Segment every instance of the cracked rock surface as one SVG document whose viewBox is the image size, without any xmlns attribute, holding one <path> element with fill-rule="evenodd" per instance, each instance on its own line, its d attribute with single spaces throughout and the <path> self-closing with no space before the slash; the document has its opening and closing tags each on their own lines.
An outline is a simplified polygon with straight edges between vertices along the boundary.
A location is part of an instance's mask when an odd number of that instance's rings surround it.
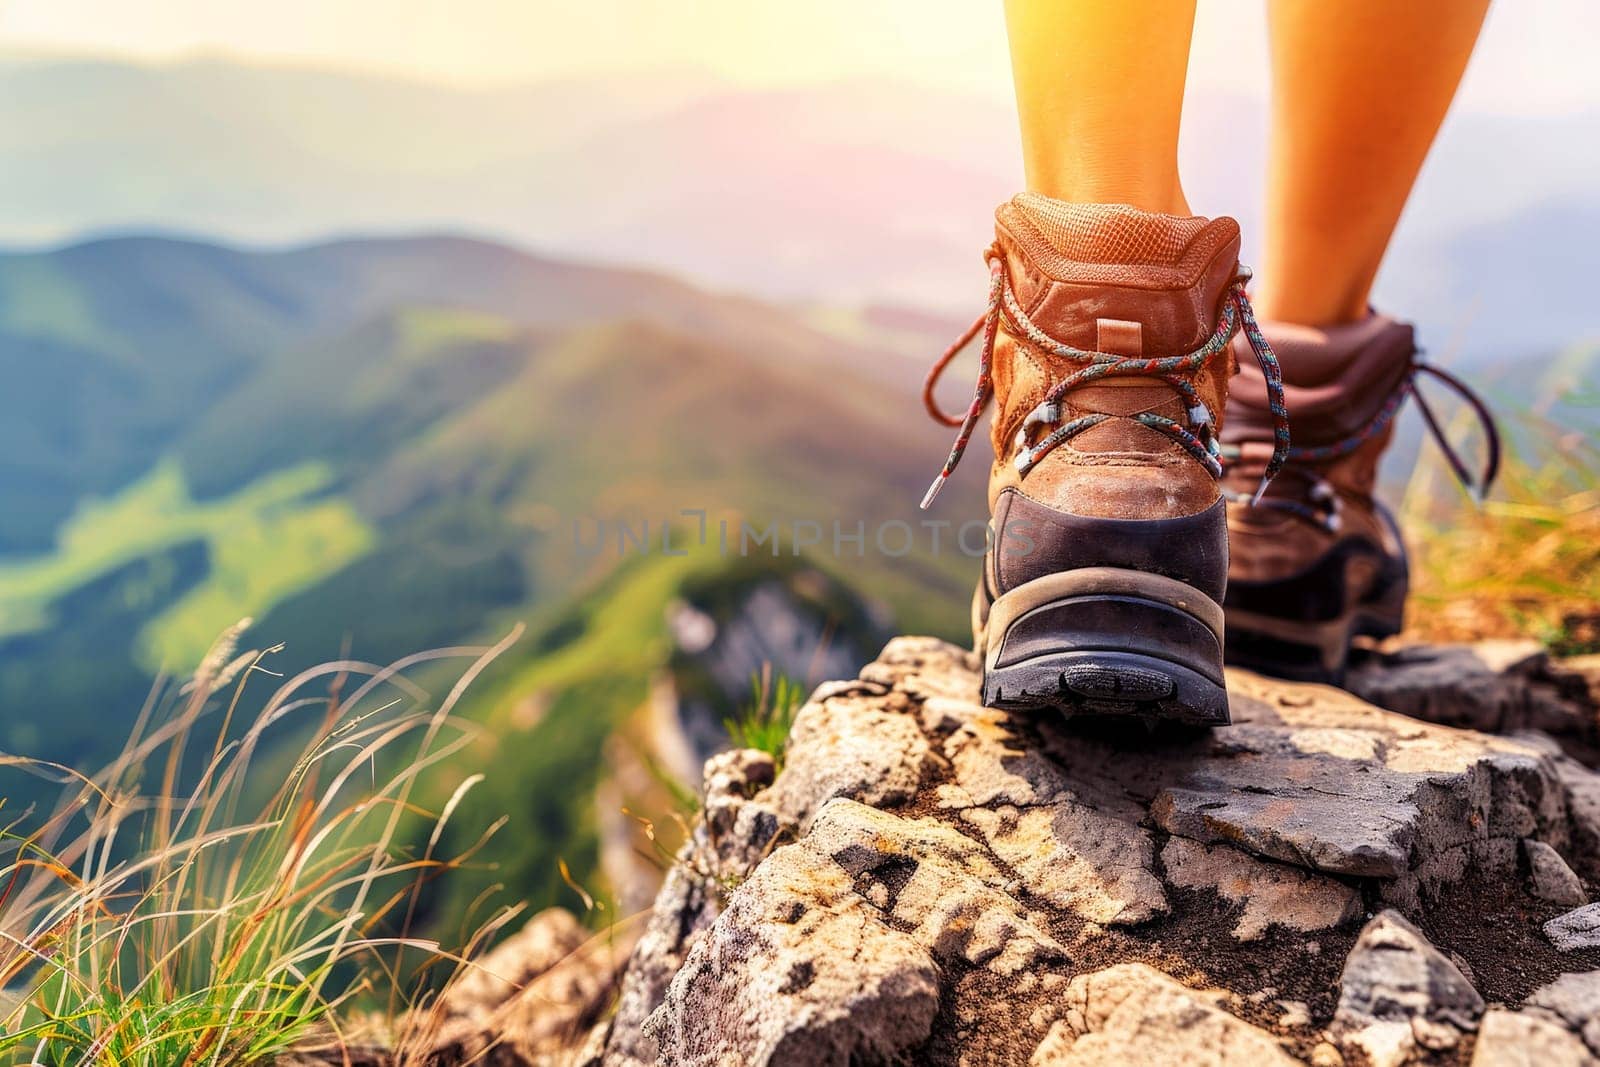
<svg viewBox="0 0 1600 1067">
<path fill-rule="evenodd" d="M 1487 640 L 1474 644 L 1402 646 L 1354 662 L 1346 682 L 1351 691 L 1376 705 L 1420 719 L 1487 732 L 1509 733 L 1532 729 L 1558 739 L 1566 748 L 1593 763 L 1600 757 L 1600 719 L 1595 698 L 1600 692 L 1600 667 L 1590 656 L 1558 663 L 1536 642 L 1527 640 Z"/>
<path fill-rule="evenodd" d="M 1552 945 L 1545 924 L 1587 929 L 1587 916 L 1560 902 L 1595 885 L 1600 779 L 1559 739 L 1529 728 L 1543 722 L 1579 736 L 1583 707 L 1562 718 L 1554 666 L 1513 651 L 1488 652 L 1478 680 L 1511 670 L 1519 696 L 1453 710 L 1448 697 L 1420 697 L 1419 662 L 1436 682 L 1449 671 L 1417 651 L 1393 665 L 1386 697 L 1436 719 L 1515 730 L 1514 735 L 1477 732 L 1398 714 L 1341 691 L 1230 674 L 1234 725 L 1207 733 L 1157 733 L 982 708 L 972 657 L 935 639 L 898 638 L 856 680 L 825 685 L 798 714 L 781 774 L 762 767 L 742 788 L 723 791 L 670 877 L 624 983 L 624 1001 L 603 1042 L 599 1062 L 621 1064 L 1352 1064 L 1520 1062 L 1510 1048 L 1538 1047 L 1594 1064 L 1592 971 L 1600 975 L 1600 950 Z M 1386 680 L 1369 668 L 1369 690 Z"/>
<path fill-rule="evenodd" d="M 1600 887 L 1600 777 L 1585 763 L 1593 709 L 1549 660 L 1506 649 L 1475 652 L 1474 697 L 1462 697 L 1447 656 L 1415 650 L 1363 668 L 1362 691 L 1423 716 L 1412 718 L 1342 691 L 1229 672 L 1233 725 L 1210 732 L 1161 732 L 982 708 L 971 654 L 934 639 L 898 638 L 855 679 L 823 685 L 797 715 L 781 771 L 769 754 L 725 752 L 706 764 L 703 815 L 643 920 L 611 1014 L 578 1013 L 583 1030 L 557 1061 L 534 1039 L 527 1058 L 482 1062 L 641 1065 L 1117 1065 L 1600 1064 L 1600 904 L 1573 909 Z M 475 1004 L 465 1015 L 512 1027 L 511 1010 Z"/>
</svg>

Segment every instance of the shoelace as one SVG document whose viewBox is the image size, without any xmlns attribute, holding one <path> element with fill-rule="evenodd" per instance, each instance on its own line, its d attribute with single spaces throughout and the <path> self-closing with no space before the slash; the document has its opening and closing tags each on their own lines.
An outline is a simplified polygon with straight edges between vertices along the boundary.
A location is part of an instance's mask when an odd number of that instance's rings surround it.
<svg viewBox="0 0 1600 1067">
<path fill-rule="evenodd" d="M 1428 431 L 1458 481 L 1481 503 L 1486 497 L 1498 473 L 1502 449 L 1497 424 L 1489 407 L 1466 382 L 1440 367 L 1423 361 L 1414 354 L 1407 375 L 1368 422 L 1346 438 L 1321 446 L 1294 446 L 1287 451 L 1285 472 L 1308 480 L 1311 506 L 1291 498 L 1245 498 L 1242 494 L 1226 491 L 1228 498 L 1255 506 L 1290 512 L 1337 532 L 1340 526 L 1339 498 L 1328 480 L 1302 465 L 1325 463 L 1351 454 L 1383 431 L 1395 418 L 1407 397 L 1414 397 Z M 1485 435 L 1485 460 L 1482 474 L 1475 480 L 1457 449 L 1450 443 L 1438 418 L 1416 383 L 1422 374 L 1430 375 L 1451 389 L 1473 411 Z M 1224 462 L 1238 459 L 1237 446 L 1224 448 Z"/>
<path fill-rule="evenodd" d="M 1062 423 L 1063 398 L 1075 388 L 1108 377 L 1153 377 L 1169 384 L 1187 404 L 1186 426 L 1164 416 L 1145 411 L 1128 417 L 1170 437 L 1216 478 L 1222 478 L 1221 448 L 1212 430 L 1213 418 L 1195 391 L 1192 379 L 1227 346 L 1236 328 L 1242 328 L 1265 377 L 1268 406 L 1274 417 L 1274 449 L 1253 499 L 1258 501 L 1291 452 L 1280 365 L 1256 322 L 1245 291 L 1249 270 L 1242 267 L 1226 292 L 1218 324 L 1204 345 L 1184 355 L 1146 359 L 1078 349 L 1049 337 L 1028 318 L 1014 296 L 1002 256 L 992 247 L 986 255 L 990 269 L 989 297 L 985 311 L 936 361 L 925 380 L 923 398 L 927 411 L 939 423 L 960 428 L 946 463 L 921 502 L 923 510 L 930 506 L 959 463 L 977 423 L 993 395 L 992 366 L 994 345 L 1002 317 L 1026 340 L 1039 349 L 1082 366 L 1052 387 L 1041 402 L 1027 415 L 1017 434 L 1016 468 L 1024 475 L 1052 450 L 1084 431 L 1116 416 L 1092 412 Z M 933 392 L 947 365 L 981 333 L 983 337 L 975 395 L 964 416 L 950 416 L 940 409 Z M 1030 446 L 1029 433 L 1038 424 L 1056 427 Z"/>
</svg>

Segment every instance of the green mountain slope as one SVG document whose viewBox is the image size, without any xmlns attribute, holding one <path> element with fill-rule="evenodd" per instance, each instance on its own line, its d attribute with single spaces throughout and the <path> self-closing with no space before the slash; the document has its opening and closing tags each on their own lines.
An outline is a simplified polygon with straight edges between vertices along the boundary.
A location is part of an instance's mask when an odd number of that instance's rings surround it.
<svg viewBox="0 0 1600 1067">
<path fill-rule="evenodd" d="M 188 424 L 286 349 L 341 333 L 395 308 L 418 305 L 491 313 L 523 325 L 561 325 L 636 315 L 703 334 L 736 339 L 751 358 L 778 362 L 808 357 L 851 361 L 850 346 L 829 346 L 815 331 L 773 320 L 771 310 L 753 301 L 709 294 L 658 274 L 554 261 L 485 242 L 449 237 L 340 241 L 281 251 L 240 250 L 184 240 L 130 237 L 97 241 L 46 252 L 0 255 L 0 368 L 9 386 L 0 397 L 0 491 L 12 504 L 0 526 L 0 552 L 45 549 L 83 491 L 107 493 L 138 477 L 178 442 Z M 197 481 L 193 487 L 201 497 L 222 489 Z M 335 355 L 321 365 L 334 372 L 340 360 Z M 365 354 L 381 359 L 382 347 L 368 347 Z"/>
</svg>

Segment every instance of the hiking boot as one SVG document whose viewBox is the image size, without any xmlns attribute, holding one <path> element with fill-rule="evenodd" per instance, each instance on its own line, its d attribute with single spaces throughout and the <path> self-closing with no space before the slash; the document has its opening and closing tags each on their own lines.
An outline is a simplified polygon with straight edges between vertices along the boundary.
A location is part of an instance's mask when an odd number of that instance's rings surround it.
<svg viewBox="0 0 1600 1067">
<path fill-rule="evenodd" d="M 1268 323 L 1262 327 L 1282 362 L 1287 406 L 1293 420 L 1294 442 L 1282 471 L 1256 503 L 1245 499 L 1271 453 L 1274 420 L 1250 390 L 1261 385 L 1254 368 L 1242 365 L 1235 395 L 1229 399 L 1225 432 L 1231 559 L 1225 605 L 1227 620 L 1226 659 L 1231 664 L 1295 680 L 1341 684 L 1352 640 L 1359 636 L 1381 639 L 1400 632 L 1409 580 L 1405 547 L 1392 514 L 1374 496 L 1379 461 L 1391 438 L 1395 414 L 1407 396 L 1414 396 L 1449 464 L 1465 485 L 1473 482 L 1414 384 L 1419 373 L 1432 374 L 1462 394 L 1484 423 L 1489 452 L 1480 492 L 1492 481 L 1498 461 L 1498 442 L 1488 411 L 1463 383 L 1436 367 L 1420 362 L 1411 325 L 1374 313 L 1361 322 L 1324 328 Z"/>
<path fill-rule="evenodd" d="M 991 395 L 997 404 L 992 430 L 995 461 L 990 478 L 991 542 L 972 608 L 976 649 L 983 660 L 982 698 L 989 706 L 1124 715 L 1216 725 L 1229 721 L 1223 674 L 1223 601 L 1229 557 L 1217 433 L 1234 364 L 1228 341 L 1242 323 L 1254 332 L 1238 263 L 1239 231 L 1234 220 L 1157 215 L 1120 205 L 1077 205 L 1023 193 L 998 209 L 988 310 L 930 372 L 924 399 L 936 419 L 962 427 L 948 461 L 922 505 L 926 507 L 957 463 Z M 984 337 L 978 388 L 964 419 L 940 413 L 931 394 L 939 374 L 961 348 L 980 333 Z M 1266 383 L 1276 383 L 1276 365 L 1263 342 L 1257 351 Z"/>
</svg>

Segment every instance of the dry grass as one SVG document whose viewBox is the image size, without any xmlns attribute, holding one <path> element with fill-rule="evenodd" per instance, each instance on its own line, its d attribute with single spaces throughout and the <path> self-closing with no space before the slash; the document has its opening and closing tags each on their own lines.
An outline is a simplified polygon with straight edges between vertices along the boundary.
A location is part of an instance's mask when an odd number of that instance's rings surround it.
<svg viewBox="0 0 1600 1067">
<path fill-rule="evenodd" d="M 340 1014 L 359 998 L 380 1003 L 380 1017 L 403 1021 L 402 1032 L 386 1035 L 401 1050 L 427 1043 L 431 1012 L 403 1010 L 424 999 L 430 971 L 451 971 L 510 915 L 501 912 L 457 953 L 410 933 L 423 884 L 464 864 L 478 845 L 448 857 L 438 853 L 445 825 L 476 777 L 463 782 L 439 812 L 422 811 L 413 800 L 421 776 L 469 740 L 450 712 L 466 686 L 501 649 L 439 649 L 384 667 L 354 662 L 330 663 L 280 683 L 250 723 L 234 728 L 245 691 L 270 676 L 263 653 L 234 654 L 237 629 L 218 641 L 195 676 L 145 707 L 120 758 L 92 778 L 18 757 L 0 756 L 0 766 L 56 776 L 66 784 L 61 804 L 45 818 L 14 813 L 0 835 L 0 988 L 0 1062 L 47 1064 L 113 1063 L 126 1067 L 184 1067 L 261 1062 L 317 1034 L 339 1041 Z M 435 706 L 405 672 L 425 662 L 452 658 L 467 662 L 451 692 Z M 310 737 L 292 763 L 251 763 L 274 732 Z M 398 842 L 426 837 L 426 845 L 407 850 Z"/>
<path fill-rule="evenodd" d="M 1455 641 L 1494 637 L 1533 637 L 1561 655 L 1600 651 L 1600 454 L 1586 434 L 1562 431 L 1531 416 L 1516 426 L 1524 446 L 1509 456 L 1494 496 L 1480 507 L 1451 490 L 1441 464 L 1420 461 L 1405 500 L 1404 517 L 1414 559 L 1413 592 L 1407 636 L 1430 641 Z"/>
</svg>

